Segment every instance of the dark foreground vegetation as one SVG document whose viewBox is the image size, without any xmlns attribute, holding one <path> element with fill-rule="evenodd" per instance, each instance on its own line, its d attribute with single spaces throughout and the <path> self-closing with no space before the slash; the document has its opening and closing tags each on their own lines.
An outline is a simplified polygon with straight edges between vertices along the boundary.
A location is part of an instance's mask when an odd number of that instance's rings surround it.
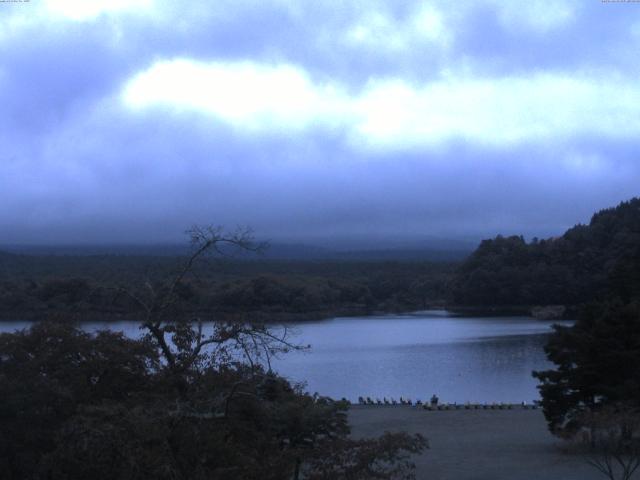
<svg viewBox="0 0 640 480">
<path fill-rule="evenodd" d="M 541 382 L 539 388 L 542 398 L 542 405 L 551 433 L 574 443 L 586 456 L 588 462 L 609 479 L 631 479 L 634 473 L 640 466 L 640 297 L 628 303 L 623 303 L 617 299 L 593 304 L 585 308 L 574 326 L 570 327 L 556 326 L 555 331 L 545 349 L 549 360 L 555 364 L 555 369 L 533 373 Z"/>
<path fill-rule="evenodd" d="M 410 455 L 422 451 L 427 444 L 421 435 L 386 434 L 376 439 L 351 440 L 346 419 L 347 402 L 306 394 L 300 386 L 292 385 L 269 370 L 269 356 L 299 347 L 288 342 L 286 330 L 275 332 L 262 325 L 248 322 L 219 322 L 205 330 L 202 323 L 183 320 L 181 285 L 192 275 L 195 261 L 218 244 L 227 242 L 245 249 L 251 247 L 246 237 L 226 237 L 214 230 L 194 232 L 194 252 L 170 280 L 134 290 L 121 290 L 136 306 L 145 336 L 137 341 L 109 331 L 90 335 L 65 322 L 36 323 L 30 330 L 0 336 L 0 478 L 8 480 L 43 479 L 167 480 L 232 479 L 413 479 Z"/>
<path fill-rule="evenodd" d="M 259 338 L 264 332 L 250 326 L 221 328 L 212 335 L 225 346 L 212 354 L 195 353 L 197 341 L 186 328 L 173 333 L 177 361 L 170 366 L 151 337 L 138 342 L 108 331 L 92 336 L 64 323 L 38 323 L 28 332 L 0 335 L 0 477 L 6 480 L 46 479 L 128 479 L 327 479 L 411 478 L 412 468 L 407 456 L 425 448 L 423 437 L 389 433 L 377 439 L 355 441 L 348 437 L 346 403 L 312 395 L 255 365 L 229 360 L 226 356 L 250 335 Z"/>
</svg>

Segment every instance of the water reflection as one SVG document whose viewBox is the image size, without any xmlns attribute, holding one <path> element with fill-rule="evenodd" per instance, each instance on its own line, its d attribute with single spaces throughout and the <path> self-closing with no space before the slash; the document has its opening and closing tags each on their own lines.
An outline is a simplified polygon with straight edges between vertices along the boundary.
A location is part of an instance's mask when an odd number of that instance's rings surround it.
<svg viewBox="0 0 640 480">
<path fill-rule="evenodd" d="M 421 316 L 386 317 L 351 319 L 335 319 L 329 322 L 298 326 L 298 337 L 302 343 L 312 343 L 311 353 L 293 353 L 275 362 L 276 369 L 292 380 L 306 380 L 309 390 L 336 397 L 345 397 L 354 400 L 359 396 L 427 398 L 436 392 L 443 401 L 458 402 L 512 402 L 531 401 L 539 397 L 531 371 L 549 368 L 543 349 L 551 324 L 526 318 L 452 318 L 425 314 Z"/>
<path fill-rule="evenodd" d="M 552 323 L 522 317 L 484 318 L 451 317 L 443 311 L 353 318 L 339 318 L 290 326 L 298 343 L 311 345 L 311 351 L 291 353 L 273 361 L 274 369 L 294 381 L 306 381 L 309 391 L 354 400 L 361 395 L 375 397 L 405 397 L 426 399 L 435 393 L 446 402 L 512 402 L 531 401 L 539 397 L 531 371 L 550 368 L 542 350 Z M 88 330 L 112 329 L 133 337 L 140 336 L 139 323 L 122 321 L 113 323 L 89 322 L 82 326 Z M 0 331 L 12 331 L 30 326 L 29 322 L 2 322 Z"/>
</svg>

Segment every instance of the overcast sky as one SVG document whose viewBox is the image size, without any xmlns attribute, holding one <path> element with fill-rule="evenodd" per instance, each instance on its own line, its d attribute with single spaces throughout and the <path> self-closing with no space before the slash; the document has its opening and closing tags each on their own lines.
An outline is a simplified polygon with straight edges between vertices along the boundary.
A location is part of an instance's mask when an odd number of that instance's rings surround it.
<svg viewBox="0 0 640 480">
<path fill-rule="evenodd" d="M 590 218 L 592 212 L 640 194 L 640 3 L 604 3 L 599 0 L 477 0 L 473 1 L 277 0 L 154 1 L 150 0 L 32 0 L 28 2 L 0 2 L 0 243 L 83 243 L 176 241 L 191 224 L 251 225 L 259 236 L 288 241 L 349 238 L 487 237 L 498 233 L 549 236 Z"/>
</svg>

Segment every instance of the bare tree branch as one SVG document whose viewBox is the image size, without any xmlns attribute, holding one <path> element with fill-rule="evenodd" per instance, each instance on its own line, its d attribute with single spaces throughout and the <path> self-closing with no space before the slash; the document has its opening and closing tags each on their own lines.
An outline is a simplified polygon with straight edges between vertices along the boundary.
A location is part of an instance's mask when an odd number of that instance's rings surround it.
<svg viewBox="0 0 640 480">
<path fill-rule="evenodd" d="M 289 340 L 286 327 L 278 336 L 265 327 L 246 322 L 238 323 L 217 323 L 210 334 L 205 334 L 203 322 L 199 318 L 195 323 L 181 324 L 170 318 L 170 314 L 176 314 L 174 309 L 180 299 L 178 288 L 194 270 L 197 263 L 207 255 L 212 253 L 218 256 L 229 256 L 229 249 L 251 252 L 259 252 L 266 248 L 266 244 L 254 242 L 251 229 L 239 227 L 232 233 L 225 233 L 221 227 L 207 226 L 194 226 L 186 232 L 191 240 L 191 251 L 173 277 L 167 283 L 167 287 L 155 286 L 147 279 L 144 283 L 146 293 L 149 299 L 145 299 L 122 286 L 118 291 L 126 295 L 140 307 L 144 314 L 144 320 L 141 327 L 158 346 L 168 368 L 178 373 L 188 371 L 197 363 L 208 357 L 211 362 L 222 355 L 229 356 L 234 349 L 242 351 L 245 359 L 253 370 L 260 359 L 266 362 L 267 368 L 271 370 L 271 356 L 302 348 Z M 215 346 L 212 351 L 209 346 Z"/>
</svg>

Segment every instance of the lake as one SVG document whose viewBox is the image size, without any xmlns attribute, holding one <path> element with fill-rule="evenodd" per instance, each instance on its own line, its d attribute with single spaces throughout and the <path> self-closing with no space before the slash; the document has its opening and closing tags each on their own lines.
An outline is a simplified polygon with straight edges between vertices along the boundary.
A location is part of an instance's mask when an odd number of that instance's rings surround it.
<svg viewBox="0 0 640 480">
<path fill-rule="evenodd" d="M 340 318 L 291 325 L 296 343 L 312 345 L 308 352 L 293 352 L 273 361 L 274 369 L 293 381 L 306 381 L 308 391 L 339 398 L 344 397 L 354 401 L 360 396 L 427 399 L 435 392 L 443 402 L 529 402 L 540 397 L 530 371 L 550 368 L 542 348 L 553 323 L 525 317 L 454 317 L 443 311 L 426 311 L 409 314 Z M 106 329 L 121 330 L 131 336 L 139 335 L 138 324 L 131 322 L 91 323 L 82 325 L 88 330 Z M 10 331 L 28 326 L 29 322 L 2 322 L 0 331 Z M 568 325 L 573 322 L 559 322 Z"/>
</svg>

